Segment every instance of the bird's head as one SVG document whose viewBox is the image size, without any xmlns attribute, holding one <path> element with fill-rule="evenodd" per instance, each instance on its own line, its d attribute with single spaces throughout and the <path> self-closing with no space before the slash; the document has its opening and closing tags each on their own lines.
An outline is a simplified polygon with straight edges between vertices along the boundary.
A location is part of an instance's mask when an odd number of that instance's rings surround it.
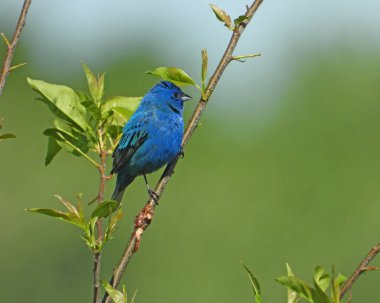
<svg viewBox="0 0 380 303">
<path fill-rule="evenodd" d="M 191 99 L 191 97 L 183 92 L 178 86 L 169 81 L 162 81 L 154 86 L 149 93 L 153 96 L 155 101 L 159 106 L 163 106 L 176 113 L 182 114 L 183 110 L 183 103 Z"/>
</svg>

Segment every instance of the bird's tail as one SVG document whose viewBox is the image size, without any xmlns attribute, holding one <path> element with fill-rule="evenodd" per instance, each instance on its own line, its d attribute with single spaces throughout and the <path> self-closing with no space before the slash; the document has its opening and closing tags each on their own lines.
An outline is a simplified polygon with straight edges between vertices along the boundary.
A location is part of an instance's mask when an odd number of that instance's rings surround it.
<svg viewBox="0 0 380 303">
<path fill-rule="evenodd" d="M 134 179 L 132 177 L 124 175 L 121 173 L 120 172 L 117 176 L 116 186 L 112 196 L 112 200 L 114 200 L 120 203 L 122 199 L 124 193 L 127 187 Z"/>
</svg>

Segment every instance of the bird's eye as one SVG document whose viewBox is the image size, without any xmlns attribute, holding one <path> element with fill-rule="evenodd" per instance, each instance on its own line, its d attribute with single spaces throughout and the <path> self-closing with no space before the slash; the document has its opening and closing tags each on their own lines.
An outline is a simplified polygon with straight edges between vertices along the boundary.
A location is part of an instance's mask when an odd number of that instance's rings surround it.
<svg viewBox="0 0 380 303">
<path fill-rule="evenodd" d="M 175 94 L 174 92 L 174 98 L 179 99 L 180 95 L 177 91 Z"/>
</svg>

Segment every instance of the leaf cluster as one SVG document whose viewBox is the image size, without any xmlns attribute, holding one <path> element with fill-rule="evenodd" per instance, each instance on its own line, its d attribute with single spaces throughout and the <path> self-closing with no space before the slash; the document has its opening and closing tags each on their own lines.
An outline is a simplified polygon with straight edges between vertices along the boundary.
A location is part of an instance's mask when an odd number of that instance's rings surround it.
<svg viewBox="0 0 380 303">
<path fill-rule="evenodd" d="M 104 158 L 99 162 L 93 159 L 88 153 L 92 152 L 97 154 L 101 157 L 111 155 L 121 136 L 123 127 L 139 105 L 141 97 L 127 97 L 121 96 L 105 97 L 105 74 L 95 75 L 84 62 L 83 69 L 88 83 L 88 92 L 79 91 L 67 86 L 55 84 L 29 78 L 27 80 L 32 89 L 39 94 L 38 100 L 45 103 L 55 118 L 52 126 L 43 132 L 48 138 L 48 147 L 45 162 L 47 166 L 61 150 L 77 156 L 82 156 L 98 168 L 102 178 L 106 181 L 108 177 L 104 176 L 104 167 L 101 168 Z M 83 238 L 88 246 L 95 252 L 101 251 L 103 244 L 113 236 L 117 223 L 122 218 L 122 211 L 120 205 L 115 201 L 101 201 L 91 213 L 90 217 L 86 219 L 83 212 L 82 196 L 78 194 L 76 206 L 57 195 L 58 200 L 65 206 L 66 211 L 43 208 L 32 208 L 27 211 L 42 214 L 68 222 L 80 228 L 84 233 Z M 192 78 L 182 70 L 174 67 L 160 67 L 148 73 L 159 76 L 178 85 L 193 85 L 199 88 Z M 108 225 L 102 237 L 96 237 L 95 226 L 99 219 L 109 218 Z M 203 62 L 202 76 L 205 80 L 207 63 Z M 97 197 L 89 204 L 98 199 Z"/>
<path fill-rule="evenodd" d="M 41 96 L 37 99 L 45 103 L 56 118 L 53 123 L 54 126 L 45 130 L 44 133 L 48 138 L 48 148 L 45 160 L 47 166 L 61 149 L 67 152 L 77 156 L 85 156 L 92 164 L 96 165 L 96 161 L 91 158 L 87 154 L 91 151 L 99 153 L 104 150 L 108 153 L 112 152 L 121 134 L 122 128 L 137 107 L 141 99 L 140 97 L 128 97 L 120 96 L 104 98 L 105 91 L 104 88 L 105 74 L 95 75 L 83 62 L 83 67 L 88 85 L 88 92 L 78 91 L 68 86 L 49 83 L 41 80 L 37 80 L 29 78 L 27 80 L 32 89 Z"/>
<path fill-rule="evenodd" d="M 141 98 L 117 96 L 105 98 L 104 82 L 105 74 L 95 75 L 83 62 L 83 69 L 87 80 L 88 88 L 88 93 L 75 90 L 71 87 L 49 83 L 41 80 L 35 80 L 28 78 L 28 82 L 32 89 L 39 93 L 39 100 L 46 104 L 55 117 L 52 127 L 47 129 L 43 132 L 48 138 L 48 147 L 45 163 L 47 166 L 61 149 L 69 153 L 78 156 L 82 156 L 98 168 L 102 179 L 107 182 L 104 170 L 105 157 L 111 155 L 121 135 L 123 126 L 137 108 Z M 77 195 L 77 202 L 75 206 L 70 202 L 59 196 L 56 196 L 66 209 L 65 211 L 43 208 L 32 208 L 27 211 L 42 214 L 68 222 L 80 228 L 84 233 L 82 237 L 89 248 L 96 252 L 100 252 L 105 242 L 112 238 L 115 231 L 117 223 L 122 218 L 122 211 L 120 205 L 115 201 L 101 201 L 97 196 L 91 203 L 99 199 L 99 203 L 91 212 L 89 218 L 85 217 L 83 210 L 82 195 Z M 108 224 L 102 236 L 96 235 L 95 224 L 108 218 Z M 90 156 L 90 152 L 98 154 L 100 160 L 96 161 Z"/>
<path fill-rule="evenodd" d="M 27 211 L 42 214 L 59 219 L 79 227 L 84 233 L 83 238 L 89 248 L 95 252 L 101 251 L 105 242 L 111 239 L 116 229 L 117 222 L 121 219 L 123 214 L 121 209 L 116 201 L 104 201 L 96 206 L 88 219 L 84 216 L 83 207 L 82 194 L 77 194 L 76 198 L 77 202 L 75 205 L 58 195 L 54 196 L 65 206 L 66 211 L 62 211 L 53 209 L 41 208 L 33 208 L 27 209 Z M 102 241 L 98 240 L 95 234 L 95 225 L 98 219 L 102 219 L 104 218 L 108 218 L 109 222 Z"/>
<path fill-rule="evenodd" d="M 287 303 L 298 303 L 302 300 L 312 303 L 340 303 L 340 288 L 346 279 L 346 277 L 341 274 L 335 275 L 335 271 L 333 266 L 332 275 L 331 275 L 325 271 L 323 267 L 319 266 L 315 267 L 313 278 L 313 284 L 311 285 L 295 276 L 290 266 L 286 263 L 287 269 L 287 276 L 282 276 L 275 279 L 275 281 L 287 287 L 288 291 L 287 299 Z M 262 303 L 262 297 L 260 287 L 258 280 L 248 268 L 246 265 L 242 264 L 248 274 L 252 287 L 255 300 L 256 303 Z"/>
<path fill-rule="evenodd" d="M 137 292 L 137 289 L 134 293 L 131 300 L 129 302 L 125 286 L 123 284 L 123 287 L 122 292 L 112 287 L 108 282 L 104 281 L 102 281 L 102 284 L 105 289 L 110 296 L 113 302 L 116 303 L 134 303 Z"/>
<path fill-rule="evenodd" d="M 102 178 L 106 181 L 108 177 L 104 176 L 104 159 L 96 161 L 90 155 L 90 151 L 97 154 L 101 157 L 111 155 L 121 136 L 123 127 L 139 105 L 141 97 L 127 97 L 121 96 L 105 97 L 105 74 L 95 75 L 84 62 L 83 69 L 88 83 L 88 92 L 79 91 L 67 86 L 55 84 L 29 78 L 27 80 L 32 89 L 39 94 L 38 100 L 45 103 L 55 118 L 52 126 L 43 132 L 48 138 L 48 147 L 45 162 L 47 166 L 61 150 L 77 156 L 82 156 L 98 168 Z M 79 227 L 85 233 L 82 237 L 89 248 L 96 252 L 101 251 L 104 243 L 113 237 L 118 222 L 123 215 L 121 207 L 116 201 L 102 201 L 93 209 L 89 218 L 85 217 L 83 210 L 82 195 L 77 195 L 77 201 L 76 205 L 57 195 L 56 196 L 66 209 L 65 211 L 45 208 L 30 208 L 28 211 L 45 215 L 59 219 Z M 200 88 L 188 74 L 182 70 L 174 67 L 160 67 L 148 73 L 157 76 L 181 86 L 186 85 L 193 85 Z M 102 236 L 96 235 L 96 223 L 107 218 L 109 223 Z M 205 82 L 207 64 L 207 54 L 203 52 L 202 78 Z M 98 197 L 89 203 L 93 203 Z"/>
<path fill-rule="evenodd" d="M 213 11 L 215 15 L 218 20 L 224 23 L 224 24 L 228 29 L 233 31 L 238 26 L 243 22 L 249 18 L 245 15 L 241 15 L 234 19 L 233 23 L 230 16 L 230 15 L 227 14 L 226 11 L 225 11 L 214 4 L 210 4 L 211 8 Z"/>
</svg>

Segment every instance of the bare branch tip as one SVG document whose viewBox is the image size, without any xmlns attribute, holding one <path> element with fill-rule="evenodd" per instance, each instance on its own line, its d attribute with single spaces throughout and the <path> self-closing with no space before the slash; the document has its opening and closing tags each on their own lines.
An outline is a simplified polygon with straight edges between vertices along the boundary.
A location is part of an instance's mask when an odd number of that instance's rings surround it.
<svg viewBox="0 0 380 303">
<path fill-rule="evenodd" d="M 246 61 L 242 59 L 244 59 L 257 57 L 261 56 L 261 53 L 256 53 L 258 54 L 250 54 L 246 55 L 234 56 L 231 57 L 231 62 L 232 60 L 240 62 L 244 62 Z"/>
<path fill-rule="evenodd" d="M 27 64 L 26 62 L 10 67 L 9 70 L 10 71 L 12 71 Z"/>
<path fill-rule="evenodd" d="M 10 47 L 10 43 L 6 36 L 2 31 L 1 34 L 1 35 L 4 41 L 8 48 Z"/>
</svg>

